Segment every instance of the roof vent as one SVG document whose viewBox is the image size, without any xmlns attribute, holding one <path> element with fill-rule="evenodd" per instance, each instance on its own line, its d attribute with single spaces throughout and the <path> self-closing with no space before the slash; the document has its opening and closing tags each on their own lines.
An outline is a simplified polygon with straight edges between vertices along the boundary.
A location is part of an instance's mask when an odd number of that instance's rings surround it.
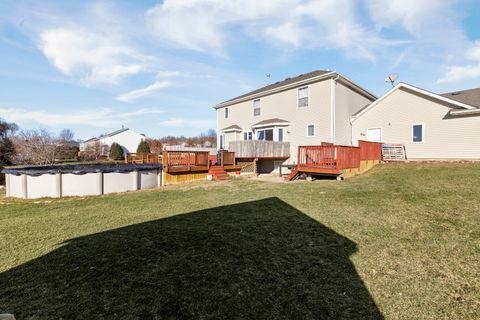
<svg viewBox="0 0 480 320">
<path fill-rule="evenodd" d="M 455 92 L 451 93 L 452 96 L 459 95 L 462 93 L 460 92 Z"/>
<path fill-rule="evenodd" d="M 286 79 L 285 77 L 285 81 L 291 80 L 291 77 L 287 77 Z"/>
</svg>

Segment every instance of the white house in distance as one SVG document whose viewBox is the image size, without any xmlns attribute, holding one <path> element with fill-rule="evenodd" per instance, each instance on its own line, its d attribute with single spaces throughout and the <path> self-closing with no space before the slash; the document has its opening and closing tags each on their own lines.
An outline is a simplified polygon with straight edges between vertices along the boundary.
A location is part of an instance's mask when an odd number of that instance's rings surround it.
<svg viewBox="0 0 480 320">
<path fill-rule="evenodd" d="M 84 151 L 89 147 L 87 146 L 92 146 L 97 143 L 104 145 L 111 146 L 115 142 L 119 144 L 123 148 L 124 152 L 129 153 L 135 153 L 140 142 L 146 138 L 144 134 L 138 133 L 128 128 L 122 128 L 122 129 L 106 134 L 83 141 L 80 145 L 80 151 Z"/>
<path fill-rule="evenodd" d="M 215 106 L 217 120 L 218 148 L 235 152 L 237 158 L 258 159 L 258 172 L 272 172 L 281 164 L 296 164 L 298 146 L 315 146 L 326 142 L 338 145 L 357 146 L 358 140 L 362 140 L 405 145 L 407 159 L 480 159 L 480 88 L 443 94 L 437 94 L 403 83 L 399 84 L 378 98 L 340 73 L 333 71 L 315 71 L 269 85 L 221 103 Z"/>
<path fill-rule="evenodd" d="M 404 144 L 407 159 L 480 159 L 480 88 L 454 92 L 439 95 L 404 83 L 400 83 L 374 102 L 352 116 L 352 141 L 367 140 L 388 143 Z"/>
</svg>

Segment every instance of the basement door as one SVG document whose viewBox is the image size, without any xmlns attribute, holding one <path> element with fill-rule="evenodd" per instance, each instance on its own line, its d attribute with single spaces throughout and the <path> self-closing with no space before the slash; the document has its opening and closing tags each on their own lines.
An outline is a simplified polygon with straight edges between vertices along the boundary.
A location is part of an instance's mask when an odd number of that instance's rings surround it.
<svg viewBox="0 0 480 320">
<path fill-rule="evenodd" d="M 380 128 L 373 128 L 367 130 L 366 139 L 367 141 L 376 142 L 382 142 L 382 129 Z"/>
</svg>

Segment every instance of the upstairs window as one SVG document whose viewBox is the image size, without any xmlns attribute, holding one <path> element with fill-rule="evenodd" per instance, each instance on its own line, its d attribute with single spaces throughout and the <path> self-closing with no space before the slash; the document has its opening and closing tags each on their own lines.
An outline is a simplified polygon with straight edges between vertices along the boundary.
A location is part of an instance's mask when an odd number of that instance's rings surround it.
<svg viewBox="0 0 480 320">
<path fill-rule="evenodd" d="M 310 124 L 308 125 L 307 126 L 307 137 L 314 137 L 315 135 L 315 126 L 314 124 Z"/>
<path fill-rule="evenodd" d="M 298 91 L 298 107 L 300 108 L 304 107 L 308 107 L 309 103 L 308 88 L 308 86 L 297 89 L 299 90 Z"/>
<path fill-rule="evenodd" d="M 226 108 L 224 110 L 224 118 L 227 119 L 229 115 L 229 110 L 230 109 Z"/>
<path fill-rule="evenodd" d="M 253 112 L 254 116 L 260 116 L 261 112 L 261 110 L 260 99 L 255 99 L 253 102 Z"/>
<path fill-rule="evenodd" d="M 415 143 L 422 143 L 424 140 L 424 125 L 422 124 L 412 124 L 412 142 Z"/>
</svg>

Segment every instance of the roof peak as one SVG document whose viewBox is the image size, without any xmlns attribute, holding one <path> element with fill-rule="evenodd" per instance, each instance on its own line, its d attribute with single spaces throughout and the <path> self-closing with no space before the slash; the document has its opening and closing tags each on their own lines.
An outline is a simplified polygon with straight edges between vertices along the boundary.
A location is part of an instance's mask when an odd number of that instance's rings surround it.
<svg viewBox="0 0 480 320">
<path fill-rule="evenodd" d="M 249 92 L 223 102 L 219 105 L 234 101 L 239 99 L 244 98 L 282 87 L 286 85 L 293 84 L 301 81 L 306 80 L 331 73 L 333 74 L 337 72 L 333 71 L 327 70 L 314 70 L 306 73 L 291 77 L 287 77 L 283 80 L 280 80 Z"/>
</svg>

